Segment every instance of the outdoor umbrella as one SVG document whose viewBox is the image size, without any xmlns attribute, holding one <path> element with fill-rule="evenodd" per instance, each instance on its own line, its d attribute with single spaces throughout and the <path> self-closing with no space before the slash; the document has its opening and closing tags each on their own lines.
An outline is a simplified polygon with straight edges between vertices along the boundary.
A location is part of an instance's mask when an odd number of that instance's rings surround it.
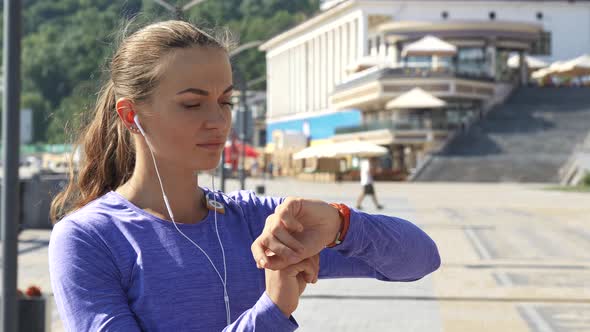
<svg viewBox="0 0 590 332">
<path fill-rule="evenodd" d="M 439 108 L 446 106 L 446 102 L 417 87 L 405 93 L 390 101 L 386 105 L 386 109 L 416 109 Z"/>
<path fill-rule="evenodd" d="M 421 39 L 413 43 L 407 45 L 403 48 L 402 53 L 402 57 L 413 56 L 454 56 L 457 52 L 457 47 L 436 37 L 432 36 L 426 36 Z"/>
<path fill-rule="evenodd" d="M 535 58 L 531 56 L 525 56 L 525 60 L 528 68 L 533 69 L 539 69 L 543 68 L 548 67 L 547 63 L 539 59 Z M 518 68 L 520 65 L 520 56 L 517 54 L 513 54 L 515 55 L 510 56 L 507 61 L 507 65 L 511 68 Z"/>
<path fill-rule="evenodd" d="M 556 72 L 561 75 L 568 76 L 581 76 L 590 75 L 590 55 L 583 55 L 569 61 L 564 62 L 557 68 Z"/>
<path fill-rule="evenodd" d="M 339 158 L 348 156 L 367 157 L 380 156 L 385 154 L 389 151 L 384 147 L 369 142 L 361 141 L 345 141 L 347 142 L 330 143 L 309 147 L 298 152 L 293 155 L 293 159 L 320 158 Z"/>
</svg>

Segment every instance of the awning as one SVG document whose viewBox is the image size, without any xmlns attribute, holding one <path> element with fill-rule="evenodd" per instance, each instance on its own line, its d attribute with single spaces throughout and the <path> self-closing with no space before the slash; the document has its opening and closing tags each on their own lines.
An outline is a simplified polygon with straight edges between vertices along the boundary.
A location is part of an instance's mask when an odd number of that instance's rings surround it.
<svg viewBox="0 0 590 332">
<path fill-rule="evenodd" d="M 565 62 L 559 61 L 555 61 L 557 62 L 552 63 L 549 67 L 543 68 L 532 73 L 531 77 L 535 79 L 542 79 L 546 76 L 550 75 L 554 75 L 558 74 L 558 72 L 562 67 Z"/>
<path fill-rule="evenodd" d="M 403 48 L 402 53 L 402 57 L 413 56 L 430 56 L 434 55 L 439 56 L 454 56 L 457 52 L 457 47 L 436 37 L 428 35 L 413 43 L 407 45 Z"/>
<path fill-rule="evenodd" d="M 293 155 L 293 159 L 320 158 L 340 158 L 348 156 L 369 157 L 380 156 L 385 154 L 388 152 L 387 148 L 372 143 L 360 141 L 348 141 L 344 142 L 325 144 L 309 147 L 298 152 Z"/>
<path fill-rule="evenodd" d="M 562 63 L 556 70 L 557 74 L 567 76 L 581 76 L 590 75 L 590 55 L 584 55 L 569 61 Z"/>
<path fill-rule="evenodd" d="M 417 87 L 409 91 L 390 101 L 386 105 L 386 109 L 412 109 L 435 108 L 440 108 L 446 106 L 446 102 Z"/>
<path fill-rule="evenodd" d="M 528 56 L 525 56 L 527 67 L 531 69 L 538 69 L 548 67 L 549 65 L 545 62 L 539 59 L 526 55 Z M 507 65 L 511 68 L 518 68 L 520 65 L 520 56 L 517 54 L 513 54 L 515 55 L 510 56 L 507 61 Z"/>
</svg>

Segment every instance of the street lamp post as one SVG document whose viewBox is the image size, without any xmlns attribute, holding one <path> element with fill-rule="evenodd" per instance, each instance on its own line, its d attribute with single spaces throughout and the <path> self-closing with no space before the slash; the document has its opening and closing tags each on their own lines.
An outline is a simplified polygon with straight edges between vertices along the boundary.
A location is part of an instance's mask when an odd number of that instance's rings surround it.
<svg viewBox="0 0 590 332">
<path fill-rule="evenodd" d="M 240 102 L 241 106 L 238 110 L 240 114 L 239 119 L 239 136 L 242 146 L 240 153 L 240 158 L 238 167 L 238 171 L 241 191 L 245 189 L 245 180 L 246 176 L 245 171 L 245 159 L 246 141 L 245 143 L 247 127 L 246 115 L 248 115 L 247 94 L 247 84 L 245 76 L 237 66 L 233 66 L 238 80 L 238 84 L 240 91 Z M 229 53 L 230 59 L 247 50 L 257 47 L 263 43 L 263 41 L 251 41 L 239 46 Z M 221 177 L 221 187 L 224 188 L 225 177 Z M 223 173 L 223 155 L 222 157 L 222 175 Z"/>
<path fill-rule="evenodd" d="M 1 227 L 2 253 L 2 278 L 1 291 L 0 332 L 16 332 L 18 328 L 17 275 L 18 267 L 18 257 L 17 244 L 19 217 L 19 176 L 18 171 L 19 161 L 20 115 L 20 61 L 22 6 L 21 0 L 4 0 L 4 36 L 3 57 L 4 77 L 3 92 L 2 153 L 3 167 L 2 188 Z"/>
</svg>

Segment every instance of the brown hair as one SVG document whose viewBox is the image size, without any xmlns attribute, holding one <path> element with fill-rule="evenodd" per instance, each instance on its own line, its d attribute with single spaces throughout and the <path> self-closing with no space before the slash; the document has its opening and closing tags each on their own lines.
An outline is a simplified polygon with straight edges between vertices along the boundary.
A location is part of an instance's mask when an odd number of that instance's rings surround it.
<svg viewBox="0 0 590 332">
<path fill-rule="evenodd" d="M 109 191 L 115 189 L 126 182 L 132 174 L 135 166 L 135 148 L 129 132 L 118 118 L 116 111 L 116 98 L 126 97 L 136 102 L 147 101 L 159 82 L 162 59 L 174 49 L 183 49 L 198 46 L 215 47 L 229 51 L 229 35 L 226 34 L 220 38 L 214 38 L 191 24 L 183 21 L 166 21 L 148 25 L 123 38 L 110 63 L 107 81 L 99 92 L 92 120 L 81 128 L 74 146 L 83 150 L 79 173 L 74 172 L 73 163 L 70 162 L 69 182 L 65 189 L 56 196 L 51 205 L 50 217 L 53 222 L 78 209 Z M 129 29 L 128 23 L 122 35 Z"/>
</svg>

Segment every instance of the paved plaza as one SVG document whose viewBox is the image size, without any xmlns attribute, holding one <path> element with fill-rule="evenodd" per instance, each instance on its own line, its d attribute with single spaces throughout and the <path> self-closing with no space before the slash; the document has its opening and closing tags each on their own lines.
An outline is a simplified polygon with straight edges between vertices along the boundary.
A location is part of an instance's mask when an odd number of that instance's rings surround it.
<svg viewBox="0 0 590 332">
<path fill-rule="evenodd" d="M 363 279 L 323 280 L 307 288 L 295 317 L 301 326 L 300 331 L 518 331 L 553 332 L 590 331 L 590 194 L 546 190 L 544 185 L 498 184 L 379 183 L 375 184 L 378 197 L 386 207 L 380 213 L 406 218 L 423 228 L 438 244 L 442 259 L 442 267 L 431 276 L 412 283 L 389 283 Z M 44 290 L 50 290 L 47 262 L 48 231 L 29 230 L 22 233 L 19 242 L 19 287 L 23 288 L 32 283 L 40 285 Z M 264 183 L 268 195 L 295 195 L 345 203 L 353 206 L 360 189 L 358 183 L 324 184 L 278 179 Z M 367 212 L 378 213 L 367 197 L 363 205 Z M 58 316 L 54 313 L 54 331 L 62 331 Z M 237 181 L 229 180 L 225 191 L 236 189 Z M 248 189 L 262 184 L 262 180 L 247 181 Z M 203 176 L 201 184 L 208 186 L 210 179 Z"/>
</svg>

